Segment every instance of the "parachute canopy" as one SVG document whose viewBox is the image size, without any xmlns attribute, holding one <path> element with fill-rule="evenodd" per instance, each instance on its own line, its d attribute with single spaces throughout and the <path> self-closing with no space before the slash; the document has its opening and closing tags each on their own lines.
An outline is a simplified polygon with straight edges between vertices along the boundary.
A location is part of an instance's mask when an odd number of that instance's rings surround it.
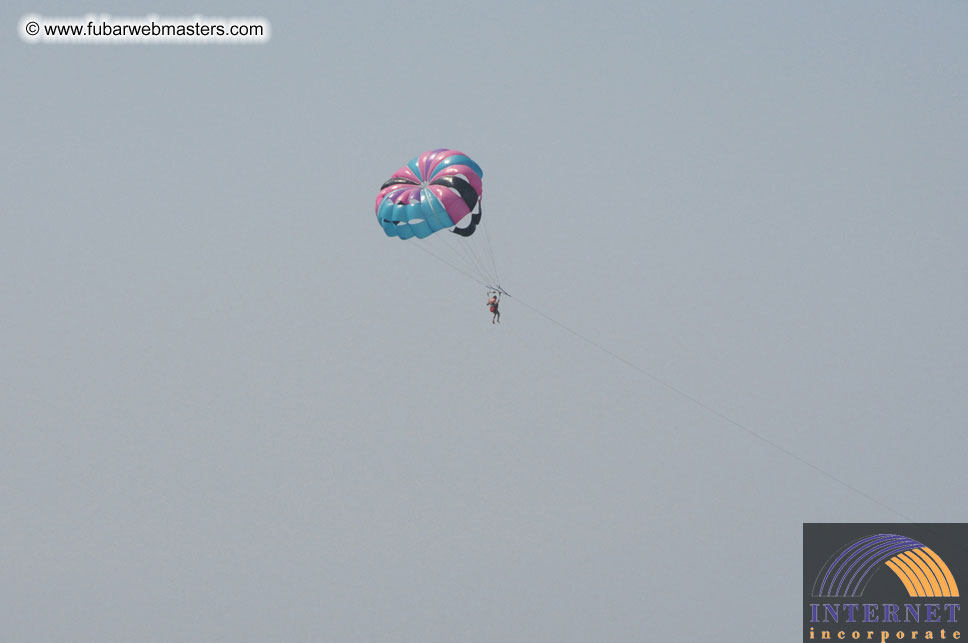
<svg viewBox="0 0 968 643">
<path fill-rule="evenodd" d="M 483 172 L 475 162 L 460 151 L 442 148 L 423 153 L 398 170 L 382 185 L 375 204 L 375 214 L 387 236 L 405 239 L 416 237 L 421 239 L 448 228 L 453 232 L 462 236 L 471 236 L 480 222 Z"/>
</svg>

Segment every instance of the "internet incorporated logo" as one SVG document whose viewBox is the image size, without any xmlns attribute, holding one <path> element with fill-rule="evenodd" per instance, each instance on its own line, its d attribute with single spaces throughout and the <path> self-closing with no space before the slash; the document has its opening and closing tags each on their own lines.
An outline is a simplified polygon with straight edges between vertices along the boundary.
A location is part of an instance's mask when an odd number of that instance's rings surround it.
<svg viewBox="0 0 968 643">
<path fill-rule="evenodd" d="M 953 570 L 968 569 L 968 554 L 964 547 L 968 533 L 968 524 L 916 525 L 804 524 L 804 640 L 877 641 L 925 641 L 959 639 L 960 593 Z M 893 528 L 906 531 L 910 536 L 894 532 Z"/>
</svg>

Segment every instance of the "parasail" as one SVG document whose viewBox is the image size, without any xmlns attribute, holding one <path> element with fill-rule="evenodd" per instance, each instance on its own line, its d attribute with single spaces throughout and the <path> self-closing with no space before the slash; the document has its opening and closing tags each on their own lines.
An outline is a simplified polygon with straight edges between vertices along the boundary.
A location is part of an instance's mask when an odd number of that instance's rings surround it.
<svg viewBox="0 0 968 643">
<path fill-rule="evenodd" d="M 378 222 L 387 236 L 404 240 L 417 239 L 412 244 L 488 288 L 501 289 L 493 253 L 482 219 L 483 172 L 480 166 L 463 152 L 447 148 L 438 148 L 419 155 L 392 174 L 382 186 L 376 198 L 374 211 Z"/>
<path fill-rule="evenodd" d="M 407 239 L 414 237 L 422 239 L 447 228 L 463 237 L 472 235 L 480 222 L 483 172 L 478 164 L 462 152 L 443 148 L 423 153 L 395 172 L 382 186 L 376 200 L 375 209 L 377 218 L 387 235 Z"/>
</svg>

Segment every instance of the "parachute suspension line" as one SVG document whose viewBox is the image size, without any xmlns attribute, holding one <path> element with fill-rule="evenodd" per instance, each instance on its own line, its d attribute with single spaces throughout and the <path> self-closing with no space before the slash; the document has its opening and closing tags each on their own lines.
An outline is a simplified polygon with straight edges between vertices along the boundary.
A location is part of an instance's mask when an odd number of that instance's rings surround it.
<svg viewBox="0 0 968 643">
<path fill-rule="evenodd" d="M 482 281 L 469 272 L 460 267 L 453 262 L 446 259 L 435 253 L 427 248 L 422 244 L 414 244 L 415 246 L 435 259 L 447 265 L 469 279 L 485 287 L 490 287 L 483 281 Z"/>
<path fill-rule="evenodd" d="M 641 374 L 728 424 L 806 466 L 883 509 L 909 522 L 914 522 L 914 519 L 882 501 L 874 497 L 767 437 L 712 407 L 681 389 L 665 381 L 652 373 L 567 326 L 538 309 L 515 297 L 516 302 L 553 324 Z"/>
<path fill-rule="evenodd" d="M 469 254 L 485 281 L 491 281 L 496 279 L 496 268 L 491 260 L 492 265 L 488 265 L 487 256 L 480 251 L 485 250 L 489 250 L 486 236 L 487 228 L 482 216 L 482 197 L 480 197 L 476 206 L 477 214 L 479 220 L 476 231 L 478 236 L 467 239 L 465 243 L 461 244 L 463 249 Z M 482 228 L 485 233 L 483 240 L 479 233 Z"/>
<path fill-rule="evenodd" d="M 483 220 L 481 227 L 483 228 L 485 241 L 485 246 L 488 252 L 493 273 L 493 276 L 498 286 L 500 286 L 500 278 L 497 269 L 497 265 L 487 226 L 483 226 Z"/>
<path fill-rule="evenodd" d="M 500 284 L 500 278 L 497 269 L 497 265 L 489 233 L 488 227 L 482 217 L 477 225 L 478 235 L 480 235 L 480 230 L 483 230 L 483 238 L 479 240 L 479 244 L 469 244 L 468 246 L 469 250 L 474 256 L 480 268 L 482 274 L 487 280 Z M 482 210 L 483 196 L 481 196 L 476 207 L 478 214 L 482 216 Z M 480 245 L 479 249 L 473 246 Z"/>
<path fill-rule="evenodd" d="M 473 248 L 472 237 L 466 238 L 457 238 L 455 234 L 454 238 L 447 236 L 443 237 L 443 243 L 449 250 L 451 256 L 454 257 L 454 263 L 463 265 L 468 272 L 474 272 L 479 280 L 486 281 L 490 278 L 488 272 Z"/>
<path fill-rule="evenodd" d="M 486 235 L 487 229 L 483 221 L 479 221 L 476 225 L 475 233 L 467 236 L 454 234 L 434 235 L 424 241 L 422 245 L 432 247 L 434 243 L 441 245 L 436 250 L 447 250 L 443 253 L 455 267 L 459 267 L 466 273 L 472 272 L 476 274 L 477 280 L 492 283 L 498 280 L 496 267 L 493 257 L 493 251 L 490 247 L 489 239 Z M 479 201 L 475 208 L 467 216 L 479 216 L 481 205 Z M 481 232 L 481 228 L 486 232 L 484 236 Z"/>
<path fill-rule="evenodd" d="M 476 239 L 472 237 L 465 239 L 448 239 L 449 242 L 457 245 L 459 249 L 474 267 L 480 277 L 486 281 L 489 277 L 488 271 L 476 247 Z"/>
</svg>

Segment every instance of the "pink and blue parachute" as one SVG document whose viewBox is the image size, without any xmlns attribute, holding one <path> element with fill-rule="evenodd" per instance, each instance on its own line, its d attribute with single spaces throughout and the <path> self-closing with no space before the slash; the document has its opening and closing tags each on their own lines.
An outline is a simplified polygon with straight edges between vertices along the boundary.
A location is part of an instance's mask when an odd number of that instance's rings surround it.
<svg viewBox="0 0 968 643">
<path fill-rule="evenodd" d="M 387 235 L 407 239 L 414 237 L 424 238 L 446 228 L 462 236 L 472 236 L 481 218 L 480 206 L 482 195 L 482 170 L 474 161 L 460 151 L 441 148 L 421 154 L 395 172 L 382 186 L 375 203 L 375 212 L 378 221 Z"/>
</svg>

